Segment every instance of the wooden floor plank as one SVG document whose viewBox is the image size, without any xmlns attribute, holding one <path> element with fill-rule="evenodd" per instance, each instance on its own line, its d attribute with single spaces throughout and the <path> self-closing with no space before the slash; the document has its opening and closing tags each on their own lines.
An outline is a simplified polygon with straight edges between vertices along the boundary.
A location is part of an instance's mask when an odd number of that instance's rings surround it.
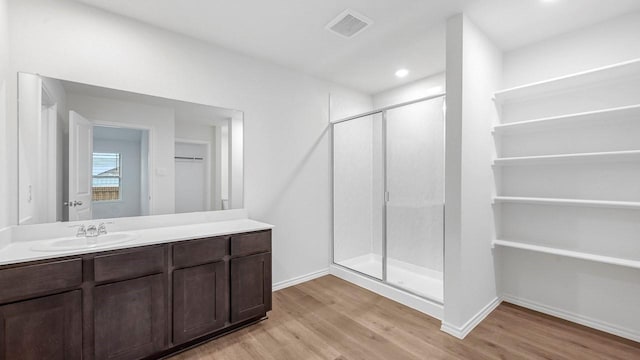
<svg viewBox="0 0 640 360">
<path fill-rule="evenodd" d="M 418 359 L 518 359 L 529 360 L 540 359 L 569 360 L 640 359 L 640 344 L 506 303 L 501 305 L 463 341 L 441 332 L 438 320 L 332 276 L 326 276 L 309 282 L 275 292 L 273 296 L 273 310 L 266 321 L 220 338 L 175 356 L 174 360 L 230 359 L 234 360 L 255 359 L 276 360 L 331 359 L 335 360 Z"/>
</svg>

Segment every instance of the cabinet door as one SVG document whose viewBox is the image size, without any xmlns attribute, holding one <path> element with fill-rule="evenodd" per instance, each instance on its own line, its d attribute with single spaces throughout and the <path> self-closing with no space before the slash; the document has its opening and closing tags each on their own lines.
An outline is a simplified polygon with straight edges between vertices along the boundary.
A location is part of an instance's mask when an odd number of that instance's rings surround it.
<svg viewBox="0 0 640 360">
<path fill-rule="evenodd" d="M 95 287 L 94 295 L 95 359 L 138 359 L 152 354 L 163 349 L 165 343 L 166 326 L 165 293 L 162 274 L 159 274 Z"/>
<path fill-rule="evenodd" d="M 80 290 L 0 306 L 0 359 L 4 360 L 21 359 L 46 359 L 50 360 L 61 359 L 82 359 L 82 311 Z"/>
<path fill-rule="evenodd" d="M 231 288 L 230 306 L 231 308 L 231 322 L 234 323 L 253 318 L 266 314 L 271 308 L 271 293 L 272 289 L 271 278 L 271 253 L 264 253 L 255 255 L 232 259 L 230 266 Z"/>
<path fill-rule="evenodd" d="M 227 319 L 225 308 L 225 303 L 228 296 L 227 278 L 225 274 L 225 262 L 218 262 L 174 271 L 173 276 L 173 339 L 175 344 L 179 344 L 219 329 L 223 328 Z"/>
</svg>

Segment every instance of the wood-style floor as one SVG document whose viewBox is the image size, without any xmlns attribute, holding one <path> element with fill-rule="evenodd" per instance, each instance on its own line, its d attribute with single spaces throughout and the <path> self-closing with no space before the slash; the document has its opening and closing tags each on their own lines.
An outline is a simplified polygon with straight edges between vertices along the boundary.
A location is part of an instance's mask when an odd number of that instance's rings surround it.
<svg viewBox="0 0 640 360">
<path fill-rule="evenodd" d="M 326 276 L 315 280 L 273 293 L 273 309 L 268 320 L 197 347 L 171 359 L 177 360 L 198 359 L 271 359 L 275 360 L 330 359 L 383 359 L 387 360 L 408 359 L 569 359 L 574 360 L 601 359 L 640 359 L 640 344 L 616 337 L 568 322 L 508 304 L 502 304 L 463 341 L 439 331 L 440 321 L 332 276 Z"/>
</svg>

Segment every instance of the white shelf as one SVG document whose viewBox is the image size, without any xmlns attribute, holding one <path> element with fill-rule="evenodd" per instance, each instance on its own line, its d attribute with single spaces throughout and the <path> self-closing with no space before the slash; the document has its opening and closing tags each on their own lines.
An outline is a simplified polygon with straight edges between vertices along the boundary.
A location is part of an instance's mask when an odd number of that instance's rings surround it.
<svg viewBox="0 0 640 360">
<path fill-rule="evenodd" d="M 544 130 L 561 125 L 569 125 L 574 123 L 593 122 L 598 121 L 609 122 L 626 119 L 635 119 L 640 121 L 640 105 L 628 106 L 566 115 L 509 123 L 494 126 L 494 134 L 524 133 L 534 131 Z"/>
<path fill-rule="evenodd" d="M 494 166 L 534 165 L 539 164 L 561 164 L 568 163 L 591 162 L 619 162 L 640 160 L 640 150 L 634 150 L 632 151 L 625 151 L 605 152 L 552 155 L 536 156 L 516 157 L 498 158 L 494 160 Z"/>
<path fill-rule="evenodd" d="M 521 204 L 544 205 L 570 206 L 593 207 L 623 209 L 640 210 L 640 202 L 607 201 L 597 200 L 585 200 L 573 199 L 551 198 L 527 197 L 511 197 L 499 196 L 494 198 L 494 204 L 505 203 L 517 203 Z"/>
<path fill-rule="evenodd" d="M 633 60 L 590 70 L 556 78 L 515 87 L 496 92 L 494 98 L 497 103 L 504 103 L 511 100 L 532 97 L 587 85 L 614 79 L 640 75 L 640 59 Z"/>
<path fill-rule="evenodd" d="M 631 260 L 593 254 L 575 251 L 549 247 L 529 244 L 520 242 L 501 240 L 494 240 L 492 243 L 493 246 L 500 246 L 525 250 L 549 254 L 596 262 L 632 268 L 636 269 L 640 269 L 640 261 Z"/>
</svg>

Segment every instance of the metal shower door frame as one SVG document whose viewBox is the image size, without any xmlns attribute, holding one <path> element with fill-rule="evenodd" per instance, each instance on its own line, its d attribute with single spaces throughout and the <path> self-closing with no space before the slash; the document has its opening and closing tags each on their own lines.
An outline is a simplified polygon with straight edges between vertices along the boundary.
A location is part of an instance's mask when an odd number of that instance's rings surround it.
<svg viewBox="0 0 640 360">
<path fill-rule="evenodd" d="M 387 263 L 387 212 L 389 197 L 387 177 L 387 165 L 388 161 L 387 156 L 387 111 L 439 98 L 444 98 L 446 93 L 437 94 L 402 103 L 381 108 L 333 121 L 329 120 L 331 133 L 330 143 L 331 149 L 331 225 L 332 229 L 331 234 L 331 244 L 330 248 L 331 264 L 338 267 L 349 270 L 376 281 L 384 283 L 386 285 L 422 298 L 433 300 L 402 287 L 392 284 L 387 281 L 388 268 Z M 384 202 L 382 220 L 382 280 L 368 274 L 349 268 L 335 262 L 335 228 L 334 224 L 335 214 L 335 182 L 334 165 L 335 167 L 334 129 L 335 125 L 344 122 L 358 119 L 369 116 L 377 115 L 378 114 L 382 115 L 381 147 L 383 162 L 382 172 L 383 176 L 383 192 Z M 329 95 L 329 118 L 331 115 L 331 98 Z"/>
</svg>

